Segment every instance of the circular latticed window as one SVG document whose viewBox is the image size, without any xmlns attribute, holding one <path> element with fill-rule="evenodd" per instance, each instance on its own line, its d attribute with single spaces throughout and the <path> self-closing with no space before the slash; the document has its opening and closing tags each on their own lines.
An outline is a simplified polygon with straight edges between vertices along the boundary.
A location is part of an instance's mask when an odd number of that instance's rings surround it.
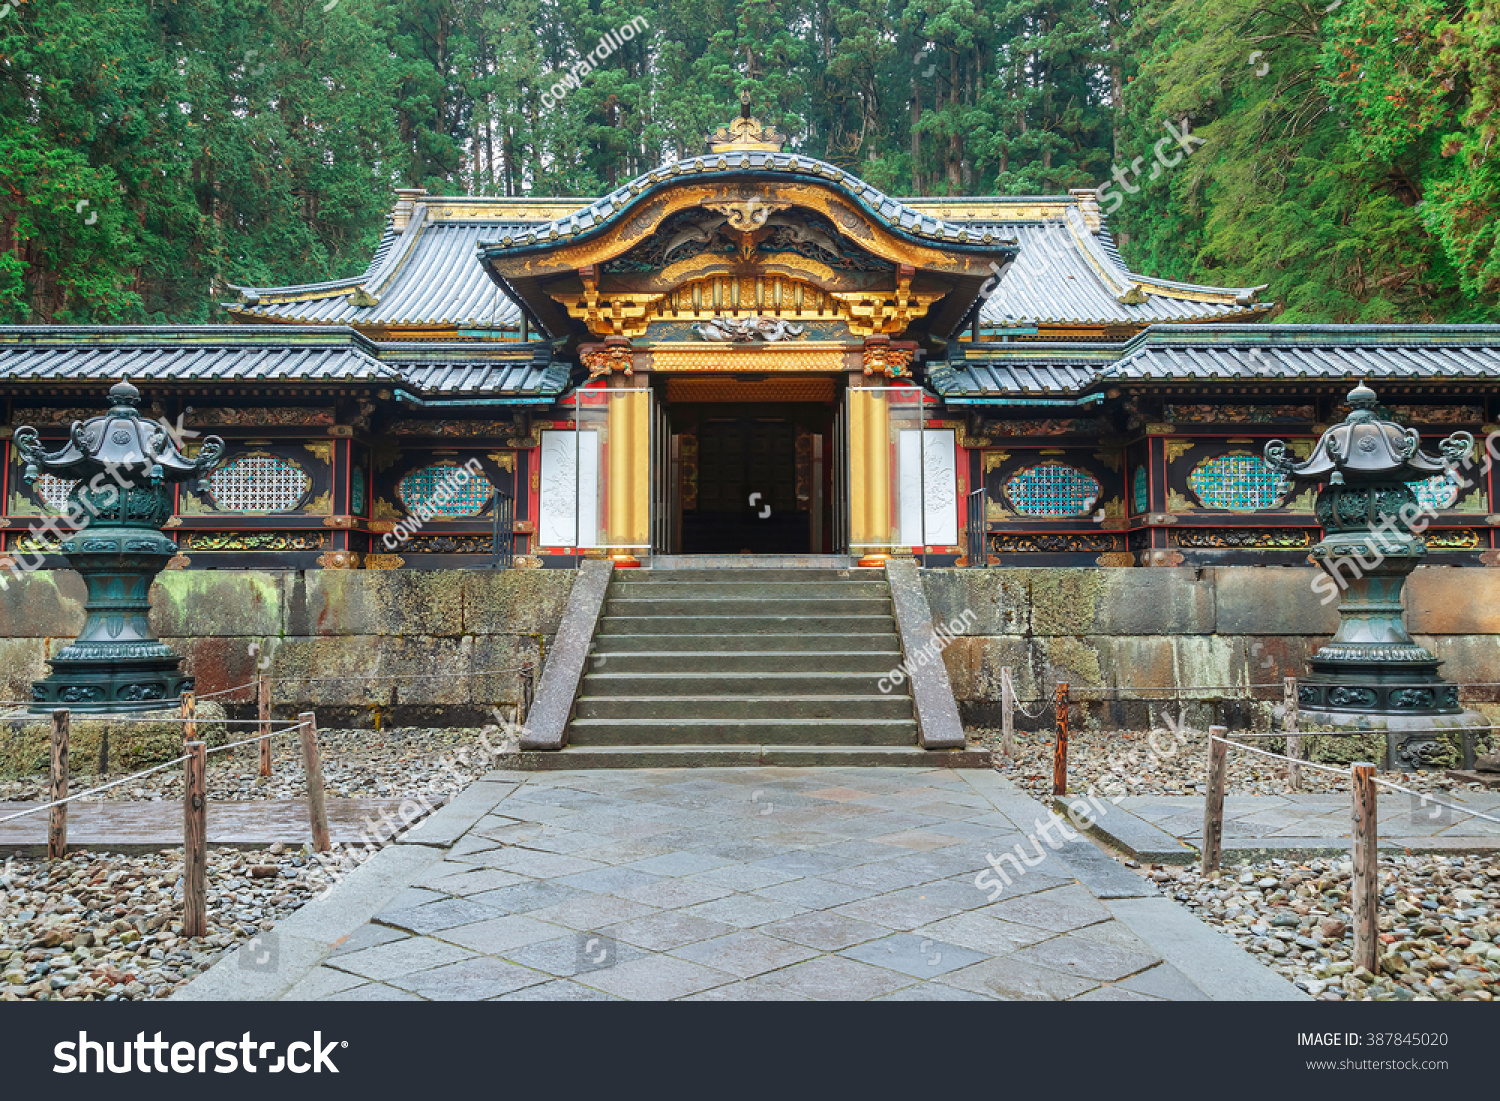
<svg viewBox="0 0 1500 1101">
<path fill-rule="evenodd" d="M 1062 463 L 1045 463 L 1018 471 L 1005 485 L 1004 493 L 1014 510 L 1021 515 L 1063 518 L 1089 514 L 1100 496 L 1101 488 L 1097 480 L 1086 472 Z"/>
<path fill-rule="evenodd" d="M 1261 457 L 1247 454 L 1228 454 L 1204 460 L 1188 474 L 1187 484 L 1204 508 L 1240 511 L 1254 511 L 1274 507 L 1285 494 L 1286 487 L 1282 475 Z"/>
<path fill-rule="evenodd" d="M 237 512 L 283 512 L 295 510 L 303 501 L 312 485 L 312 479 L 296 464 L 278 456 L 262 453 L 251 453 L 233 459 L 210 475 L 209 484 L 215 506 L 222 511 Z"/>
<path fill-rule="evenodd" d="M 430 465 L 410 472 L 401 478 L 396 487 L 396 493 L 407 512 L 414 515 L 424 514 L 451 519 L 476 516 L 484 510 L 493 496 L 494 488 L 484 473 L 450 463 Z"/>
</svg>

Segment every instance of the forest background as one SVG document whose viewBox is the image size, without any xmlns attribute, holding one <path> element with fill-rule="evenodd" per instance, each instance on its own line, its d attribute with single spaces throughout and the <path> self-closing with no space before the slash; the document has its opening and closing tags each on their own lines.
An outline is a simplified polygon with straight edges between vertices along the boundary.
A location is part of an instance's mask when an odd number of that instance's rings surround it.
<svg viewBox="0 0 1500 1101">
<path fill-rule="evenodd" d="M 1500 322 L 1500 0 L 667 0 L 3 0 L 0 12 L 0 323 L 221 322 L 229 285 L 279 285 L 356 275 L 369 261 L 399 186 L 450 194 L 596 196 L 667 160 L 701 152 L 705 133 L 734 115 L 740 92 L 790 139 L 789 149 L 833 162 L 898 196 L 1051 194 L 1111 184 L 1109 224 L 1132 268 L 1155 276 L 1221 285 L 1267 284 L 1285 322 Z M 1205 143 L 1169 170 L 1141 172 L 1168 128 L 1186 126 Z M 612 32 L 648 24 L 556 99 L 552 87 Z"/>
</svg>

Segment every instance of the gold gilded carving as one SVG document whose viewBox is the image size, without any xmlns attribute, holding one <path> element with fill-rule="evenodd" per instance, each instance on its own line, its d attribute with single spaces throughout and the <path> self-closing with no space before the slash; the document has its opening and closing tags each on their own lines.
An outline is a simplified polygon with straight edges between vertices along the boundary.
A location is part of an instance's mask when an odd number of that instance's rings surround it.
<svg viewBox="0 0 1500 1101">
<path fill-rule="evenodd" d="M 632 351 L 629 345 L 624 343 L 610 343 L 604 346 L 586 346 L 580 350 L 581 362 L 588 368 L 591 379 L 618 372 L 628 376 L 633 374 L 632 367 Z"/>
<path fill-rule="evenodd" d="M 1170 435 L 1176 430 L 1173 424 L 1152 423 L 1145 426 L 1145 431 L 1147 435 Z"/>
<path fill-rule="evenodd" d="M 1123 462 L 1123 452 L 1115 450 L 1103 450 L 1093 453 L 1095 458 L 1113 472 L 1118 474 L 1122 470 Z"/>
<path fill-rule="evenodd" d="M 739 201 L 705 204 L 705 208 L 726 216 L 728 228 L 733 231 L 743 233 L 750 233 L 765 226 L 770 215 L 789 208 L 790 203 L 758 198 L 751 198 Z"/>
<path fill-rule="evenodd" d="M 1010 459 L 1010 453 L 997 450 L 988 450 L 984 452 L 983 467 L 985 475 L 997 469 Z"/>
<path fill-rule="evenodd" d="M 1167 463 L 1173 462 L 1185 455 L 1197 442 L 1190 439 L 1175 439 L 1165 442 L 1165 449 Z"/>
<path fill-rule="evenodd" d="M 320 441 L 318 442 L 304 444 L 304 448 L 325 464 L 332 464 L 332 451 L 333 445 L 331 441 Z"/>
<path fill-rule="evenodd" d="M 652 369 L 656 371 L 710 371 L 719 372 L 743 370 L 761 372 L 806 371 L 841 371 L 845 370 L 842 346 L 824 344 L 814 345 L 810 342 L 794 345 L 779 344 L 739 346 L 732 351 L 722 346 L 709 345 L 673 346 L 657 346 L 652 355 Z"/>
<path fill-rule="evenodd" d="M 515 473 L 515 453 L 510 451 L 487 453 L 487 457 L 499 468 L 513 474 Z"/>
<path fill-rule="evenodd" d="M 390 520 L 395 521 L 403 519 L 405 514 L 397 509 L 387 500 L 382 497 L 376 496 L 373 515 L 375 520 Z M 371 526 L 377 530 L 382 530 L 376 525 Z"/>
<path fill-rule="evenodd" d="M 731 153 L 753 151 L 781 152 L 786 138 L 769 125 L 764 125 L 750 115 L 750 98 L 748 92 L 741 92 L 741 115 L 726 126 L 722 126 L 707 137 L 710 153 Z"/>
<path fill-rule="evenodd" d="M 356 518 L 349 515 L 331 515 L 323 519 L 323 526 L 336 529 L 351 529 L 355 526 Z"/>
<path fill-rule="evenodd" d="M 398 569 L 405 565 L 404 559 L 397 555 L 372 553 L 365 556 L 365 568 L 372 570 L 381 570 Z"/>
<path fill-rule="evenodd" d="M 897 378 L 910 377 L 910 366 L 915 355 L 915 346 L 893 346 L 888 340 L 872 339 L 866 342 L 862 353 L 864 375 L 879 373 L 888 378 Z"/>
<path fill-rule="evenodd" d="M 1096 561 L 1099 566 L 1120 568 L 1135 566 L 1135 559 L 1133 553 L 1127 552 L 1106 552 L 1098 557 Z"/>
<path fill-rule="evenodd" d="M 1198 506 L 1176 490 L 1169 488 L 1167 498 L 1168 509 L 1173 513 L 1194 511 Z"/>
<path fill-rule="evenodd" d="M 602 264 L 623 254 L 653 232 L 667 217 L 682 210 L 744 199 L 742 185 L 721 181 L 702 181 L 685 184 L 662 195 L 629 219 L 593 239 L 562 246 L 550 252 L 511 256 L 501 251 L 487 257 L 486 264 L 507 278 L 529 278 L 576 272 L 580 267 Z M 766 201 L 806 208 L 825 215 L 845 234 L 882 259 L 925 271 L 988 276 L 992 257 L 952 253 L 941 248 L 918 245 L 896 236 L 825 184 L 797 180 L 769 180 L 758 186 L 759 195 Z"/>
</svg>

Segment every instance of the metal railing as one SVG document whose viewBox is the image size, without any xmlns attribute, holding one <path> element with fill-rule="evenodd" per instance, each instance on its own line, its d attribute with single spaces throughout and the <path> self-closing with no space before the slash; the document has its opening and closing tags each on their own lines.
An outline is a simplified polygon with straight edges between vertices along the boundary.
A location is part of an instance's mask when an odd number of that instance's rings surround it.
<svg viewBox="0 0 1500 1101">
<path fill-rule="evenodd" d="M 982 487 L 968 494 L 967 499 L 966 537 L 967 543 L 967 565 L 972 568 L 981 568 L 988 565 L 987 537 L 987 499 L 985 489 Z"/>
</svg>

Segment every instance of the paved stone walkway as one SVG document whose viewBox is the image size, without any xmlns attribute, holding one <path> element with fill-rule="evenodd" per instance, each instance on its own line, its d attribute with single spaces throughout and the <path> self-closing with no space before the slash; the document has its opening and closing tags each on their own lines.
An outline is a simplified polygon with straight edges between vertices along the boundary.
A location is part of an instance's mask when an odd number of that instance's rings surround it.
<svg viewBox="0 0 1500 1101">
<path fill-rule="evenodd" d="M 183 844 L 183 810 L 180 800 L 155 801 L 79 801 L 68 805 L 68 839 L 70 847 L 112 852 L 156 851 Z M 311 841 L 310 817 L 306 800 L 280 800 L 210 801 L 207 816 L 208 844 L 240 848 L 261 847 L 278 841 L 295 846 Z M 326 801 L 331 839 L 337 843 L 351 844 L 359 841 L 362 832 L 384 839 L 400 824 L 396 815 L 402 799 L 374 798 L 331 798 Z M 0 824 L 0 854 L 16 852 L 46 852 L 48 813 L 42 812 Z M 17 801 L 0 803 L 0 818 L 41 804 Z"/>
<path fill-rule="evenodd" d="M 993 772 L 943 769 L 759 768 L 493 773 L 263 939 L 258 958 L 225 959 L 178 996 L 188 998 L 605 1000 L 609 999 L 780 1000 L 1124 1000 L 1297 997 L 1299 992 L 1095 848 L 1081 839 L 1053 853 L 992 895 L 974 885 L 990 854 L 1013 848 L 1047 816 L 1043 807 Z"/>
<path fill-rule="evenodd" d="M 1224 841 L 1226 849 L 1240 849 L 1248 846 L 1290 850 L 1316 843 L 1347 847 L 1352 834 L 1350 797 L 1346 794 L 1330 795 L 1247 796 L 1230 794 L 1225 799 Z M 1422 850 L 1481 851 L 1500 848 L 1500 825 L 1410 795 L 1381 789 L 1378 794 L 1377 827 L 1382 847 Z M 1121 799 L 1120 808 L 1196 848 L 1202 840 L 1203 796 L 1137 796 Z M 1463 792 L 1438 795 L 1442 801 L 1500 818 L 1500 794 Z"/>
</svg>

